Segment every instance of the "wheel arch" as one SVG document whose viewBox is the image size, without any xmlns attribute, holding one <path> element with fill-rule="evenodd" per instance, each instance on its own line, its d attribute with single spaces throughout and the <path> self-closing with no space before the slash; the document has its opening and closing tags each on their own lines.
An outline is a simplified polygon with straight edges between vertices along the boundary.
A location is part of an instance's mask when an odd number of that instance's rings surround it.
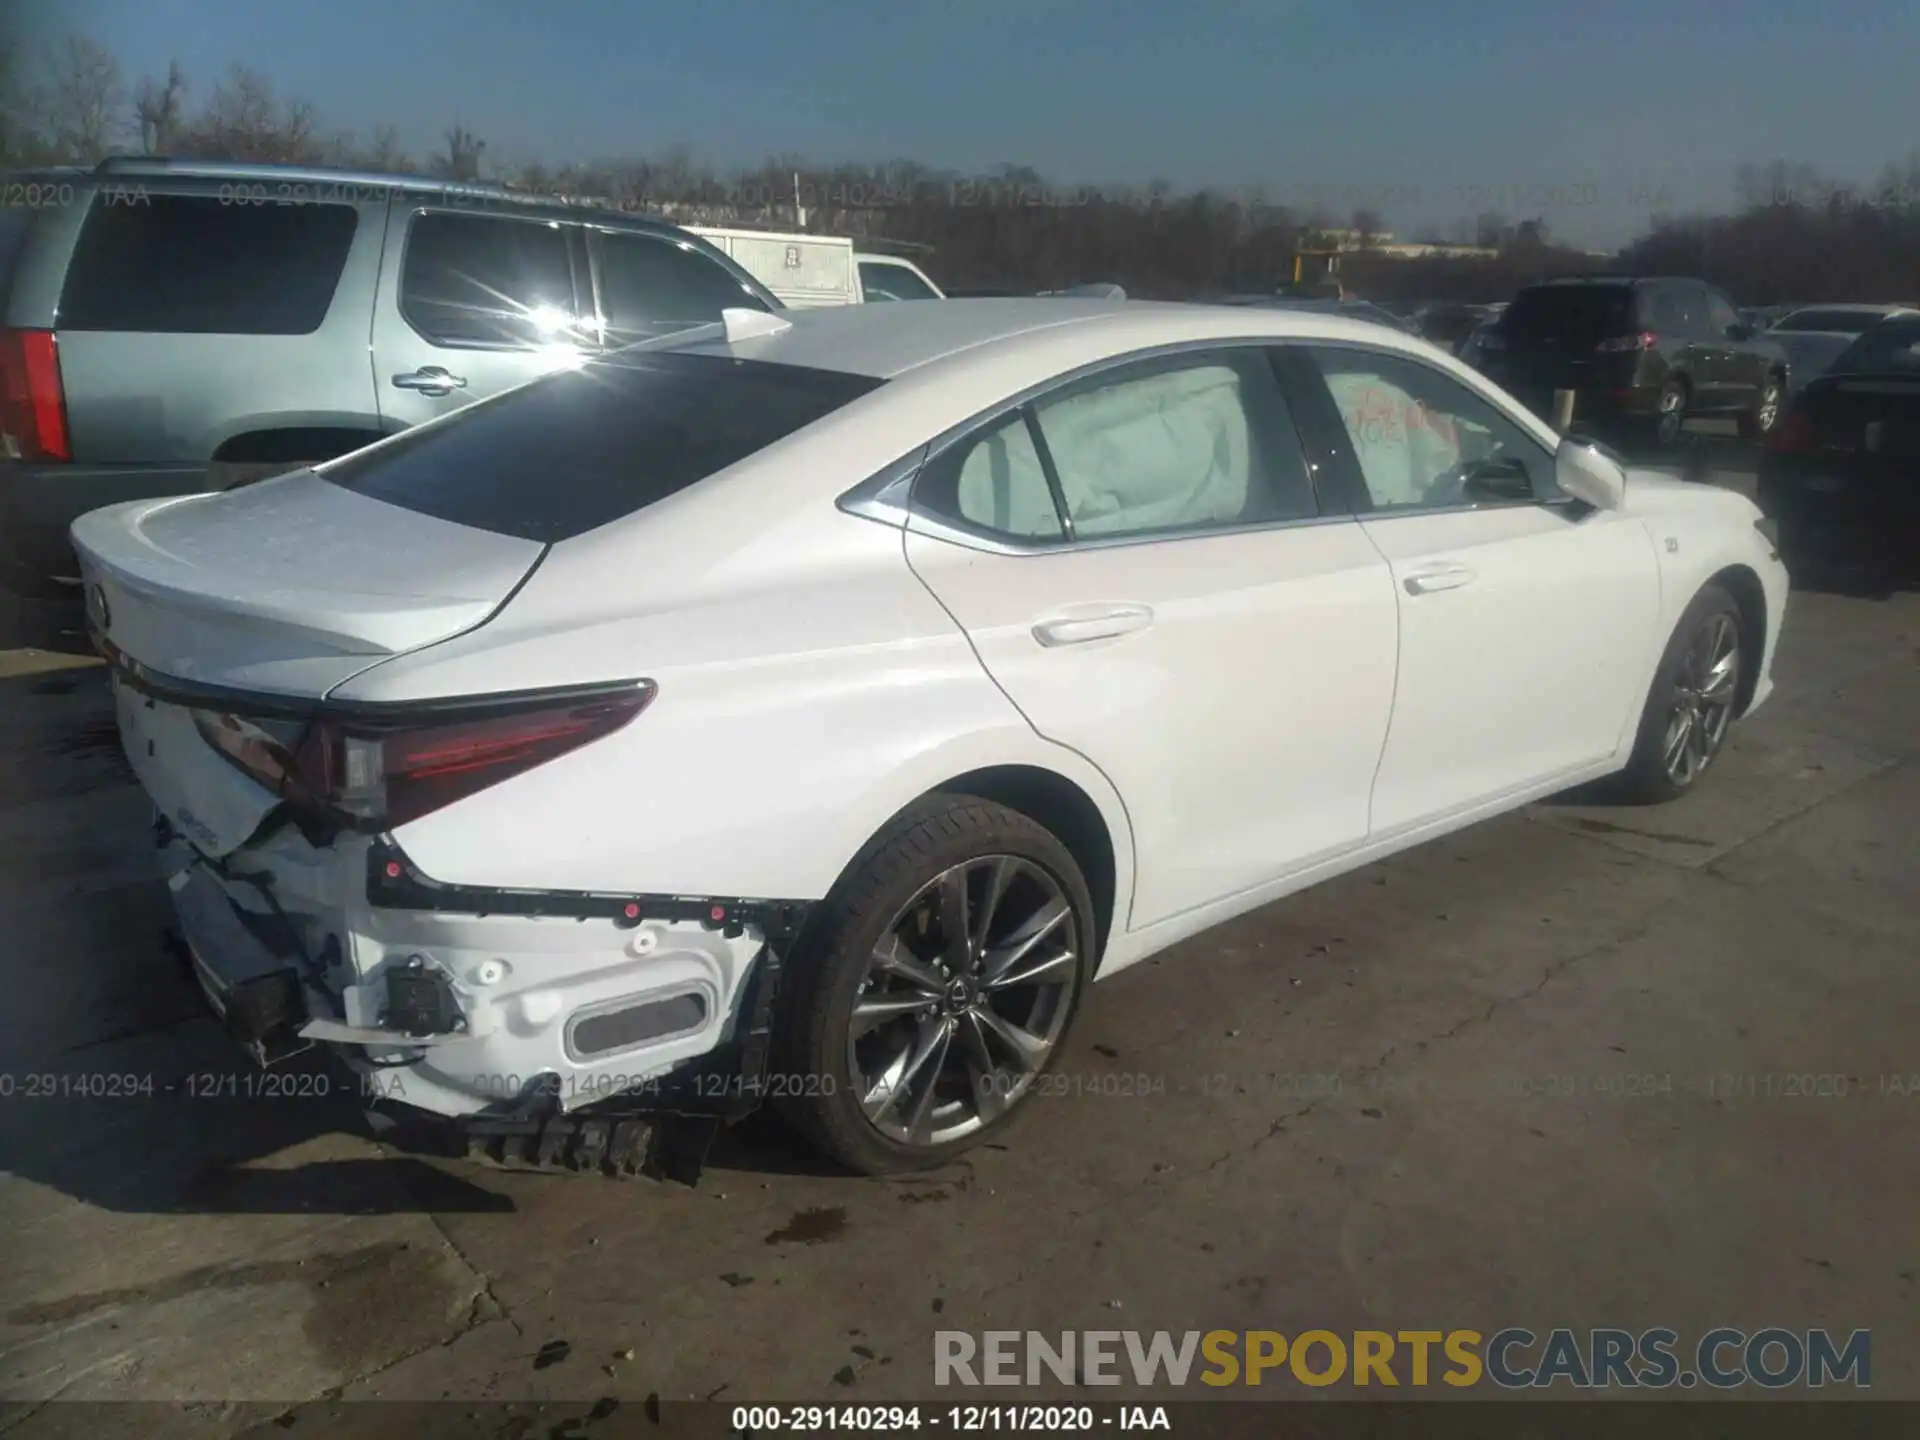
<svg viewBox="0 0 1920 1440">
<path fill-rule="evenodd" d="M 966 794 L 993 801 L 1028 816 L 1054 834 L 1070 852 L 1080 868 L 1095 908 L 1096 953 L 1103 954 L 1113 925 L 1118 889 L 1117 860 L 1113 834 L 1098 804 L 1079 784 L 1055 771 L 1026 763 L 989 766 L 958 775 L 920 797 L 922 801 L 936 794 Z"/>
<path fill-rule="evenodd" d="M 1718 586 L 1732 597 L 1739 611 L 1741 645 L 1753 661 L 1742 666 L 1735 717 L 1743 716 L 1751 705 L 1760 675 L 1761 659 L 1766 651 L 1768 622 L 1766 596 L 1758 574 L 1747 565 L 1735 563 L 1722 568 L 1707 578 L 1701 587 Z"/>
</svg>

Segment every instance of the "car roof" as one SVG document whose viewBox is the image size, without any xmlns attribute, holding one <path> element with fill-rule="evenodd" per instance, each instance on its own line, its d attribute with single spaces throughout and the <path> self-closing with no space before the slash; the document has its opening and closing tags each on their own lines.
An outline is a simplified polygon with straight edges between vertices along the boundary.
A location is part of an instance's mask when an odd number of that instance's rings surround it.
<svg viewBox="0 0 1920 1440">
<path fill-rule="evenodd" d="M 1809 312 L 1832 312 L 1862 314 L 1893 315 L 1911 312 L 1912 307 L 1893 303 L 1873 303 L 1838 302 L 1834 303 L 1815 303 L 1796 307 L 1781 318 L 1790 318 L 1794 315 Z"/>
<path fill-rule="evenodd" d="M 329 186 L 345 190 L 395 191 L 413 195 L 479 200 L 494 204 L 509 204 L 541 218 L 585 219 L 601 225 L 681 236 L 691 232 L 662 215 L 634 212 L 573 200 L 566 197 L 515 189 L 498 183 L 335 167 L 184 159 L 148 156 L 111 156 L 89 171 L 72 171 L 76 179 L 83 176 L 110 182 L 117 179 L 280 183 L 309 186 L 322 191 Z"/>
<path fill-rule="evenodd" d="M 985 346 L 1062 333 L 1069 327 L 1084 337 L 1090 360 L 1103 353 L 1233 338 L 1326 339 L 1381 343 L 1384 335 L 1406 342 L 1405 332 L 1333 313 L 1286 307 L 1235 307 L 1168 302 L 1051 298 L 951 299 L 936 306 L 852 305 L 781 311 L 788 328 L 727 343 L 720 326 L 710 325 L 646 347 L 837 371 L 888 379 Z"/>
</svg>

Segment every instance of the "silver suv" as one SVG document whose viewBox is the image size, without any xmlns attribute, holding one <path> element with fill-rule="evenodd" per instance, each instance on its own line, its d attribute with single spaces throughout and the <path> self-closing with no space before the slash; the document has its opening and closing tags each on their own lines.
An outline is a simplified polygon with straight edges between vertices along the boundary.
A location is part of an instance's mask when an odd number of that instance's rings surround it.
<svg viewBox="0 0 1920 1440">
<path fill-rule="evenodd" d="M 66 532 L 78 514 L 116 501 L 214 490 L 346 453 L 595 352 L 712 321 L 727 307 L 779 308 L 774 296 L 713 245 L 667 222 L 532 199 L 495 186 L 300 168 L 117 158 L 93 170 L 0 176 L 0 583 L 22 594 L 57 593 L 75 571 Z"/>
</svg>

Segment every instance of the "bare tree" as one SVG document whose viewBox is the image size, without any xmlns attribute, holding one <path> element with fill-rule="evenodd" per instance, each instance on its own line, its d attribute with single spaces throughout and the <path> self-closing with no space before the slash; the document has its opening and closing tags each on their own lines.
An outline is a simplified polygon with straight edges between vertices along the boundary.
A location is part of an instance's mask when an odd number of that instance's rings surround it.
<svg viewBox="0 0 1920 1440">
<path fill-rule="evenodd" d="M 237 63 L 215 87 L 204 110 L 180 130 L 179 147 L 197 157 L 264 163 L 312 163 L 324 157 L 326 145 L 316 130 L 312 106 L 304 101 L 281 101 L 267 76 Z"/>
<path fill-rule="evenodd" d="M 75 33 L 56 49 L 34 97 L 43 131 L 57 158 L 67 162 L 93 163 L 103 158 L 123 134 L 128 93 L 117 57 L 91 38 Z"/>
<path fill-rule="evenodd" d="M 444 134 L 446 150 L 434 157 L 432 163 L 433 173 L 444 178 L 460 181 L 471 181 L 479 179 L 486 142 L 457 120 Z"/>
<path fill-rule="evenodd" d="M 179 62 L 173 59 L 169 64 L 165 82 L 156 82 L 152 76 L 143 77 L 135 93 L 134 112 L 143 150 L 150 155 L 166 155 L 172 152 L 182 127 L 182 113 L 187 82 Z"/>
</svg>

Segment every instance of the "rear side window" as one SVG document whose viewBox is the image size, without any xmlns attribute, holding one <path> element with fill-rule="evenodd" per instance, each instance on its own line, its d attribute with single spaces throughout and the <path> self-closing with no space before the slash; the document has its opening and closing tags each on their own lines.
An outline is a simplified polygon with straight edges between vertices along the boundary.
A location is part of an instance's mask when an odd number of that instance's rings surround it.
<svg viewBox="0 0 1920 1440">
<path fill-rule="evenodd" d="M 320 470 L 331 483 L 410 510 L 498 534 L 551 543 L 576 536 L 646 507 L 729 467 L 849 403 L 882 383 L 871 377 L 708 356 L 640 353 L 545 377 Z"/>
<path fill-rule="evenodd" d="M 408 233 L 398 303 L 403 318 L 428 341 L 448 347 L 521 348 L 568 338 L 575 324 L 572 273 L 565 230 L 557 222 L 455 213 L 426 212 L 415 217 Z"/>
<path fill-rule="evenodd" d="M 325 321 L 360 218 L 352 206 L 325 204 L 278 206 L 233 205 L 211 196 L 144 195 L 138 203 L 94 203 L 78 239 L 60 303 L 59 328 L 74 331 L 290 335 L 313 333 Z"/>
<path fill-rule="evenodd" d="M 767 309 L 755 292 L 700 248 L 664 237 L 604 231 L 598 237 L 600 256 L 600 301 L 611 345 L 626 344 L 717 321 L 725 308 Z"/>
<path fill-rule="evenodd" d="M 1522 289 L 1498 322 L 1500 332 L 1515 342 L 1550 341 L 1583 347 L 1629 331 L 1633 321 L 1630 289 L 1622 285 L 1552 285 Z"/>
<path fill-rule="evenodd" d="M 874 262 L 862 262 L 859 266 L 863 292 L 869 301 L 897 301 L 938 299 L 937 295 L 916 273 L 901 266 Z"/>
</svg>

